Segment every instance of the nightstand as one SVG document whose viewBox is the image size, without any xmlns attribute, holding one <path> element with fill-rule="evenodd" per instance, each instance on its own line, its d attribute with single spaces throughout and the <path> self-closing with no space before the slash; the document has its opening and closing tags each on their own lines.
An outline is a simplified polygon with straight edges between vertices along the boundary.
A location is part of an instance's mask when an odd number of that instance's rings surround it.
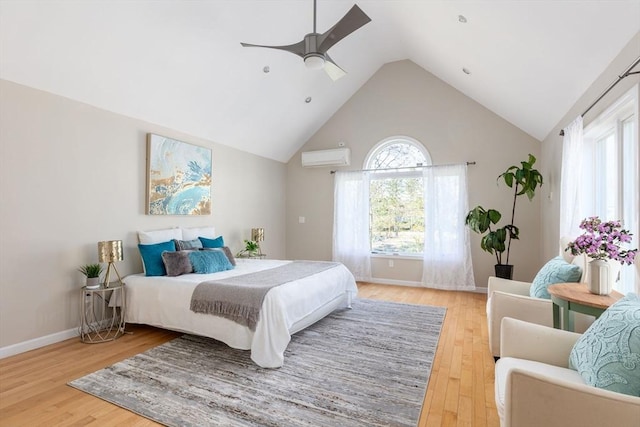
<svg viewBox="0 0 640 427">
<path fill-rule="evenodd" d="M 236 258 L 249 259 L 265 259 L 267 255 L 265 254 L 255 254 L 249 255 L 243 254 L 245 255 L 237 255 Z"/>
<path fill-rule="evenodd" d="M 112 283 L 108 288 L 103 285 L 96 289 L 88 289 L 84 286 L 81 290 L 80 313 L 81 317 L 79 331 L 81 341 L 87 343 L 100 343 L 114 340 L 121 336 L 125 331 L 125 320 L 126 298 L 125 286 L 119 283 Z"/>
</svg>

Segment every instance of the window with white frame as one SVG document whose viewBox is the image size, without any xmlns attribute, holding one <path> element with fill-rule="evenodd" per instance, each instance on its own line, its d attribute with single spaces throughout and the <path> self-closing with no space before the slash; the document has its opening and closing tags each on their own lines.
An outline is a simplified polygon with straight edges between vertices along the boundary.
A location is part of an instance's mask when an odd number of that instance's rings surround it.
<svg viewBox="0 0 640 427">
<path fill-rule="evenodd" d="M 372 253 L 417 256 L 423 254 L 424 242 L 424 195 L 422 170 L 415 167 L 431 165 L 431 158 L 424 146 L 414 139 L 406 137 L 393 137 L 380 142 L 372 149 L 365 162 L 365 169 L 372 171 L 370 178 L 370 239 Z"/>
<path fill-rule="evenodd" d="M 621 220 L 623 227 L 633 234 L 632 247 L 636 248 L 640 246 L 639 209 L 640 180 L 639 175 L 640 155 L 638 135 L 638 85 L 628 92 L 584 129 L 584 139 L 587 156 L 584 166 L 592 172 L 586 175 L 592 180 L 583 187 L 588 201 L 587 205 L 593 210 L 593 214 L 604 220 Z M 620 280 L 614 285 L 615 289 L 623 293 L 640 291 L 635 269 L 629 265 L 622 268 Z"/>
</svg>

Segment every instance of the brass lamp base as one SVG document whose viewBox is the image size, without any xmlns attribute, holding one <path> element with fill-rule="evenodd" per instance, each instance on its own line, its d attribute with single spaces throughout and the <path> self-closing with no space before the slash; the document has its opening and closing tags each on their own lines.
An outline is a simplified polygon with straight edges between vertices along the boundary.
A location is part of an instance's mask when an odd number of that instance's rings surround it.
<svg viewBox="0 0 640 427">
<path fill-rule="evenodd" d="M 115 272 L 118 278 L 118 281 L 121 286 L 123 285 L 121 277 L 118 271 L 117 270 L 114 262 L 109 262 L 105 276 L 104 283 L 104 287 L 108 288 L 110 283 L 109 278 L 110 280 L 111 268 Z"/>
</svg>

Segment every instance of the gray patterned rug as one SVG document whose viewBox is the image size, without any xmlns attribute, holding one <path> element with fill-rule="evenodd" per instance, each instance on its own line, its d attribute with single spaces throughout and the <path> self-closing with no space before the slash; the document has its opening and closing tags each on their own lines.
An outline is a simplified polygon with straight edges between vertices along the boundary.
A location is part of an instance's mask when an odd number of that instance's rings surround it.
<svg viewBox="0 0 640 427">
<path fill-rule="evenodd" d="M 286 352 L 284 367 L 277 369 L 261 369 L 250 360 L 248 351 L 235 350 L 212 339 L 186 335 L 106 368 L 73 381 L 69 385 L 168 426 L 341 426 L 415 426 L 418 420 L 446 308 L 357 299 L 350 310 L 340 310 L 293 336 Z"/>
</svg>

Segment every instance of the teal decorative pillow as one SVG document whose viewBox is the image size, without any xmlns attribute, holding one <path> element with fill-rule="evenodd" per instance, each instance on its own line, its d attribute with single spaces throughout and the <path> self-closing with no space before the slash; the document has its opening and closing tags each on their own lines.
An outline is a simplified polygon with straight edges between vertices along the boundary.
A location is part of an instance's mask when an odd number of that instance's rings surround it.
<svg viewBox="0 0 640 427">
<path fill-rule="evenodd" d="M 530 296 L 539 298 L 552 299 L 547 289 L 549 285 L 568 282 L 578 282 L 582 276 L 582 271 L 580 267 L 576 265 L 568 263 L 560 256 L 559 256 L 547 262 L 536 275 L 530 288 Z"/>
<path fill-rule="evenodd" d="M 198 237 L 198 238 L 201 242 L 204 248 L 221 248 L 225 246 L 224 241 L 222 236 L 216 237 L 218 238 L 213 239 L 202 237 Z"/>
<path fill-rule="evenodd" d="M 215 250 L 210 250 L 189 252 L 189 258 L 193 267 L 193 272 L 200 274 L 206 274 L 229 270 L 233 269 L 234 267 L 230 262 L 225 254 L 221 249 Z"/>
<path fill-rule="evenodd" d="M 180 240 L 174 239 L 174 242 L 176 246 L 176 250 L 178 251 L 191 250 L 195 250 L 203 248 L 202 242 L 198 239 L 188 240 Z"/>
<path fill-rule="evenodd" d="M 175 251 L 175 245 L 173 240 L 155 244 L 137 244 L 144 264 L 146 276 L 162 276 L 166 275 L 166 271 L 162 256 L 163 251 L 168 251 L 172 252 Z"/>
<path fill-rule="evenodd" d="M 594 322 L 576 342 L 570 354 L 569 366 L 579 372 L 585 383 L 597 387 L 634 396 L 640 396 L 640 298 L 633 293 L 629 294 L 612 305 Z"/>
<path fill-rule="evenodd" d="M 225 246 L 221 248 L 203 248 L 199 250 L 221 250 L 224 252 L 228 259 L 231 264 L 235 267 L 236 265 L 236 261 L 234 256 L 229 247 Z"/>
</svg>

